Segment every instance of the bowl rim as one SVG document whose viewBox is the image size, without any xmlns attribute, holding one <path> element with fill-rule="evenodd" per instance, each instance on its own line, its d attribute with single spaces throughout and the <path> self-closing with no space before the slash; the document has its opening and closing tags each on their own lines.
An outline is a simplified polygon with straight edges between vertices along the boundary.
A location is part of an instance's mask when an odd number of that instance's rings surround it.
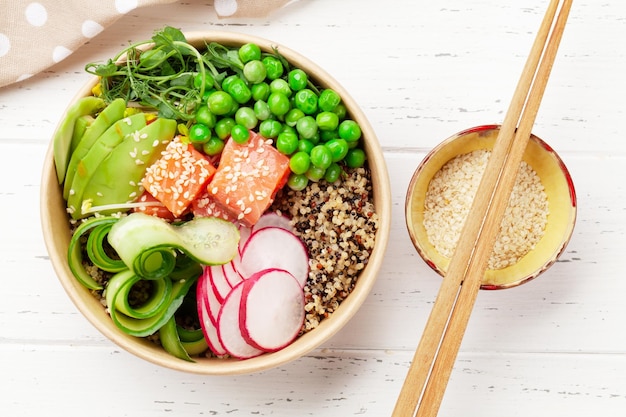
<svg viewBox="0 0 626 417">
<path fill-rule="evenodd" d="M 531 132 L 530 141 L 536 144 L 550 155 L 558 167 L 568 188 L 570 208 L 568 225 L 564 231 L 564 235 L 560 245 L 554 251 L 550 259 L 537 268 L 531 273 L 517 280 L 498 284 L 484 283 L 480 286 L 480 290 L 499 290 L 517 287 L 536 278 L 554 264 L 564 251 L 572 236 L 577 217 L 577 199 L 574 184 L 570 172 L 562 159 L 555 150 L 542 139 Z M 446 271 L 431 259 L 421 245 L 415 229 L 411 224 L 412 218 L 411 213 L 413 192 L 420 176 L 429 160 L 436 154 L 450 144 L 471 134 L 497 130 L 501 129 L 501 124 L 486 124 L 472 127 L 458 132 L 445 139 L 429 151 L 416 168 L 409 182 L 405 198 L 405 224 L 412 244 L 424 262 L 441 277 L 445 276 Z"/>
<path fill-rule="evenodd" d="M 191 363 L 174 357 L 152 342 L 126 335 L 115 327 L 110 317 L 108 322 L 102 320 L 104 306 L 99 312 L 94 306 L 95 297 L 74 279 L 67 264 L 67 247 L 64 242 L 69 242 L 69 226 L 67 236 L 56 236 L 54 208 L 65 210 L 54 168 L 51 142 L 45 157 L 41 180 L 40 201 L 40 220 L 45 243 L 55 274 L 74 305 L 89 322 L 108 339 L 131 354 L 154 364 L 179 371 L 207 375 L 231 375 L 257 372 L 276 367 L 298 359 L 326 342 L 350 321 L 367 298 L 378 276 L 388 244 L 391 226 L 391 189 L 390 180 L 382 149 L 374 130 L 361 108 L 343 86 L 332 76 L 312 61 L 295 51 L 283 45 L 258 36 L 228 31 L 192 31 L 183 33 L 190 43 L 198 45 L 206 41 L 213 41 L 232 46 L 255 42 L 266 52 L 275 48 L 295 67 L 303 68 L 321 87 L 334 89 L 341 97 L 352 119 L 357 120 L 362 130 L 363 143 L 372 177 L 372 188 L 375 207 L 378 215 L 378 229 L 375 236 L 375 244 L 367 264 L 350 295 L 343 301 L 331 316 L 322 320 L 317 328 L 303 335 L 284 349 L 246 360 L 211 358 L 200 358 Z M 90 94 L 98 79 L 93 76 L 75 95 L 68 106 L 79 98 Z M 54 243 L 60 238 L 63 244 Z"/>
</svg>

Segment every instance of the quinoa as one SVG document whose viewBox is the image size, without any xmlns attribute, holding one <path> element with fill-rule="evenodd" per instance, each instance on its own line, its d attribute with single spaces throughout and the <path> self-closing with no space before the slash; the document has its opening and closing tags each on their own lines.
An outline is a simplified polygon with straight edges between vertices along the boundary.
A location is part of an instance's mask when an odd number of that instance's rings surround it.
<svg viewBox="0 0 626 417">
<path fill-rule="evenodd" d="M 463 226 L 469 211 L 491 152 L 487 150 L 477 150 L 456 157 L 449 161 L 433 176 L 426 193 L 423 223 L 429 240 L 439 253 L 446 257 L 451 257 L 455 249 Z M 514 264 L 535 247 L 544 234 L 549 209 L 546 193 L 538 175 L 527 163 L 522 161 L 510 199 L 501 224 L 501 228 L 488 263 L 488 269 L 502 269 Z"/>
<path fill-rule="evenodd" d="M 324 181 L 309 184 L 304 190 L 298 191 L 284 189 L 277 197 L 271 210 L 286 213 L 290 218 L 296 234 L 305 244 L 309 252 L 309 276 L 304 288 L 306 314 L 303 332 L 307 332 L 317 327 L 322 320 L 332 314 L 353 289 L 360 273 L 367 264 L 374 245 L 375 235 L 378 228 L 378 217 L 374 209 L 370 173 L 367 168 L 358 168 L 346 172 L 339 182 L 331 184 Z"/>
</svg>

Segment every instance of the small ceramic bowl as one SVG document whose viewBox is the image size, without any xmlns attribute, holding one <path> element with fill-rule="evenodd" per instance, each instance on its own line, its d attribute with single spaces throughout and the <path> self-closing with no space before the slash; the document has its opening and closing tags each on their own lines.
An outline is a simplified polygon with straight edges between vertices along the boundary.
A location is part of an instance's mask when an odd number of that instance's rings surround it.
<svg viewBox="0 0 626 417">
<path fill-rule="evenodd" d="M 534 248 L 512 265 L 499 269 L 488 269 L 482 281 L 481 289 L 500 289 L 514 287 L 533 279 L 550 267 L 561 254 L 569 241 L 572 234 L 577 214 L 576 197 L 574 186 L 568 170 L 561 159 L 552 148 L 539 138 L 532 135 L 523 158 L 537 174 L 544 188 L 547 197 L 549 213 L 543 235 Z M 425 201 L 428 187 L 431 180 L 444 164 L 457 156 L 469 153 L 476 150 L 492 150 L 499 131 L 499 125 L 487 125 L 473 128 L 460 132 L 445 140 L 436 147 L 425 157 L 416 170 L 410 182 L 407 193 L 405 206 L 406 222 L 410 237 L 419 254 L 428 265 L 444 277 L 451 259 L 441 254 L 429 240 L 424 223 Z"/>
<path fill-rule="evenodd" d="M 343 87 L 326 72 L 308 59 L 288 48 L 258 37 L 228 32 L 200 32 L 186 34 L 187 40 L 198 47 L 211 40 L 228 46 L 238 46 L 251 42 L 258 44 L 262 50 L 269 52 L 276 48 L 294 66 L 303 69 L 322 87 L 331 88 L 339 93 L 352 119 L 358 122 L 362 130 L 362 139 L 372 177 L 374 204 L 380 220 L 374 247 L 367 265 L 362 271 L 352 292 L 329 317 L 321 321 L 319 326 L 303 335 L 282 350 L 245 360 L 200 357 L 193 362 L 184 361 L 167 353 L 159 346 L 145 339 L 129 336 L 117 328 L 98 299 L 75 279 L 68 266 L 67 256 L 70 237 L 70 228 L 61 191 L 56 176 L 51 145 L 45 160 L 41 186 L 41 215 L 44 238 L 55 271 L 62 285 L 77 308 L 102 334 L 127 351 L 150 362 L 172 369 L 198 374 L 229 375 L 255 372 L 278 366 L 299 358 L 327 341 L 349 321 L 361 306 L 372 288 L 381 266 L 389 237 L 391 214 L 391 202 L 389 178 L 383 154 L 374 131 L 360 108 Z M 78 92 L 75 99 L 89 95 L 98 81 L 94 78 Z"/>
</svg>

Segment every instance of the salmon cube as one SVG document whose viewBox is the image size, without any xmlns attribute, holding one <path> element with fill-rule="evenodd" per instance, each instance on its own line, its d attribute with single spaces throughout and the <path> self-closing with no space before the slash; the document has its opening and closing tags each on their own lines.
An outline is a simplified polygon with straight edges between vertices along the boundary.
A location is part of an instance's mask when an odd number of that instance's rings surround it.
<svg viewBox="0 0 626 417">
<path fill-rule="evenodd" d="M 162 203 L 176 218 L 186 211 L 190 204 L 204 189 L 214 175 L 216 170 L 202 153 L 198 152 L 191 144 L 181 142 L 180 138 L 176 137 L 171 141 L 163 152 L 161 158 L 148 168 L 142 182 L 145 190 Z"/>
<path fill-rule="evenodd" d="M 251 136 L 246 144 L 238 144 L 231 139 L 228 140 L 223 150 L 217 170 L 207 188 L 209 195 L 222 210 L 228 213 L 230 217 L 242 224 L 248 226 L 254 225 L 260 217 L 272 203 L 277 191 L 285 185 L 290 174 L 289 158 L 275 149 L 270 141 L 251 131 Z"/>
</svg>

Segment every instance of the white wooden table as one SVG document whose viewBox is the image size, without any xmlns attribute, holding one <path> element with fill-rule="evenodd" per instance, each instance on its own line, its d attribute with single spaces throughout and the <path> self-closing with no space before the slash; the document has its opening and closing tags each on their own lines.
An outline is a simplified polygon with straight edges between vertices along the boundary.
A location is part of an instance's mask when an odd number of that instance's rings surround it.
<svg viewBox="0 0 626 417">
<path fill-rule="evenodd" d="M 501 122 L 548 1 L 445 0 L 435 2 L 420 0 L 301 0 L 261 20 L 217 20 L 209 1 L 193 0 L 131 12 L 60 64 L 24 82 L 0 90 L 0 416 L 39 416 L 65 410 L 65 416 L 305 416 L 390 415 L 441 280 L 416 254 L 406 232 L 403 210 L 405 191 L 412 172 L 428 150 L 453 133 L 475 125 Z M 130 41 L 146 39 L 166 23 L 188 30 L 218 29 L 256 34 L 296 49 L 326 69 L 352 93 L 370 119 L 384 149 L 393 186 L 393 217 L 390 246 L 379 279 L 362 309 L 338 335 L 306 357 L 262 373 L 230 377 L 188 375 L 160 368 L 135 357 L 108 341 L 79 314 L 57 280 L 49 262 L 39 226 L 40 167 L 53 130 L 74 93 L 90 77 L 82 70 L 86 62 L 105 60 Z M 498 292 L 480 292 L 441 410 L 441 416 L 626 416 L 626 281 L 622 265 L 626 236 L 626 140 L 624 131 L 626 82 L 626 3 L 621 0 L 580 0 L 575 3 L 534 131 L 556 149 L 570 169 L 578 192 L 579 217 L 572 241 L 558 263 L 538 279 L 520 287 Z"/>
</svg>

